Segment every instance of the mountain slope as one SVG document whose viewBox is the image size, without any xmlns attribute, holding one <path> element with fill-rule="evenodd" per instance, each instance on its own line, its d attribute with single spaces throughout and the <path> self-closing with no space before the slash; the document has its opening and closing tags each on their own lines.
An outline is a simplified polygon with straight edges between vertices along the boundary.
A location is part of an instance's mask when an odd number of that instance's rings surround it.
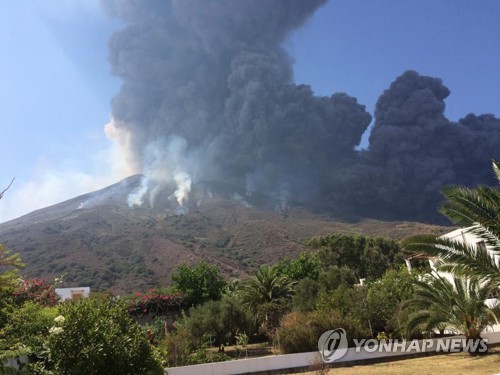
<svg viewBox="0 0 500 375">
<path fill-rule="evenodd" d="M 0 225 L 0 241 L 21 255 L 28 265 L 23 273 L 28 276 L 44 277 L 50 279 L 65 274 L 65 286 L 88 285 L 95 289 L 110 289 L 117 293 L 140 290 L 169 283 L 171 272 L 182 262 L 195 263 L 202 259 L 217 264 L 226 277 L 243 277 L 253 272 L 258 265 L 272 263 L 308 250 L 302 243 L 311 237 L 338 232 L 385 236 L 397 239 L 423 232 L 440 234 L 446 232 L 449 228 L 410 222 L 384 222 L 366 219 L 350 222 L 334 220 L 326 215 L 313 212 L 297 204 L 287 207 L 287 216 L 278 210 L 272 210 L 273 202 L 268 197 L 258 196 L 247 197 L 235 187 L 226 184 L 205 182 L 195 186 L 192 192 L 188 214 L 176 215 L 177 203 L 171 199 L 172 188 L 160 192 L 153 207 L 148 204 L 131 208 L 127 204 L 127 196 L 140 186 L 142 176 L 132 176 L 110 187 L 45 208 Z"/>
</svg>

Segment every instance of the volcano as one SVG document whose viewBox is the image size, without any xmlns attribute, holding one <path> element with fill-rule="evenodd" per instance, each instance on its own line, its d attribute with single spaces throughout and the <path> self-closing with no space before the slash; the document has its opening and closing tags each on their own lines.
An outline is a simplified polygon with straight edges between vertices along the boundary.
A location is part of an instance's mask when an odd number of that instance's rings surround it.
<svg viewBox="0 0 500 375">
<path fill-rule="evenodd" d="M 283 203 L 263 194 L 255 193 L 248 195 L 243 188 L 220 182 L 206 181 L 194 184 L 187 203 L 181 207 L 173 197 L 174 187 L 166 186 L 150 201 L 146 200 L 141 206 L 129 204 L 128 197 L 140 188 L 144 176 L 134 175 L 106 188 L 38 210 L 16 219 L 0 224 L 0 241 L 15 252 L 19 252 L 27 266 L 22 273 L 25 277 L 40 277 L 50 280 L 63 275 L 64 286 L 88 285 L 94 290 L 110 290 L 115 293 L 123 293 L 168 285 L 172 273 L 180 263 L 194 264 L 201 260 L 215 264 L 227 279 L 245 277 L 253 273 L 258 266 L 273 263 L 309 250 L 304 243 L 312 237 L 339 232 L 391 237 L 397 240 L 419 232 L 442 234 L 450 229 L 446 227 L 410 222 L 388 222 L 358 218 L 334 218 L 316 208 L 302 205 L 298 202 Z"/>
</svg>

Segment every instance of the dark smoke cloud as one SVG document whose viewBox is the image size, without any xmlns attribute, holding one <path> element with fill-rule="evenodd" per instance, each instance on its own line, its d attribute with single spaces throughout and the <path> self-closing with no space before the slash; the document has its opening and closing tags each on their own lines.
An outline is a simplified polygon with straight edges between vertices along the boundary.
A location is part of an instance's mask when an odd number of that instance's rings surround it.
<svg viewBox="0 0 500 375">
<path fill-rule="evenodd" d="M 432 218 L 438 204 L 442 197 L 440 191 L 443 186 L 449 184 L 462 184 L 474 186 L 480 183 L 494 184 L 494 179 L 491 170 L 491 158 L 500 158 L 500 120 L 491 115 L 469 115 L 457 123 L 449 121 L 444 115 L 445 106 L 444 100 L 450 93 L 440 79 L 422 76 L 413 71 L 408 71 L 396 79 L 378 100 L 375 112 L 375 124 L 369 139 L 370 145 L 368 151 L 362 153 L 360 165 L 364 174 L 358 178 L 367 182 L 358 198 L 367 208 L 366 213 L 375 210 L 380 216 L 425 219 Z"/>
<path fill-rule="evenodd" d="M 500 120 L 491 115 L 469 115 L 455 124 L 444 117 L 444 100 L 450 93 L 440 80 L 409 71 L 400 76 L 382 95 L 377 104 L 369 149 L 361 152 L 355 150 L 372 119 L 363 106 L 349 95 L 338 93 L 328 97 L 315 97 L 310 86 L 293 84 L 292 61 L 282 46 L 283 41 L 296 29 L 303 25 L 325 1 L 321 0 L 227 0 L 115 1 L 104 1 L 105 8 L 111 15 L 124 19 L 129 26 L 113 36 L 109 44 L 112 71 L 124 80 L 121 90 L 111 103 L 115 129 L 128 135 L 126 144 L 133 163 L 143 171 L 165 164 L 172 174 L 181 171 L 196 179 L 220 179 L 247 186 L 248 191 L 261 191 L 280 198 L 287 197 L 339 213 L 348 213 L 387 218 L 433 219 L 442 185 L 452 183 L 474 184 L 491 182 L 489 159 L 500 158 Z M 170 146 L 172 139 L 182 143 L 182 148 Z M 182 149 L 182 155 L 172 156 L 172 150 Z"/>
</svg>

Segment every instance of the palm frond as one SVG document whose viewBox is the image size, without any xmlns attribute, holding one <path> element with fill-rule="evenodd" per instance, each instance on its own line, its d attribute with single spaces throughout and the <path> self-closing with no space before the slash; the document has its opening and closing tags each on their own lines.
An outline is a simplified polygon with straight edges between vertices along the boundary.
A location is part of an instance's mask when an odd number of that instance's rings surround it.
<svg viewBox="0 0 500 375">
<path fill-rule="evenodd" d="M 448 186 L 443 189 L 443 193 L 447 199 L 440 207 L 440 211 L 451 220 L 458 225 L 466 227 L 479 225 L 496 236 L 500 238 L 500 213 L 499 209 L 500 205 L 500 194 L 498 189 L 485 186 L 480 186 L 476 189 L 470 189 L 465 187 L 455 186 Z"/>
<path fill-rule="evenodd" d="M 481 280 L 495 280 L 500 286 L 500 268 L 494 256 L 488 252 L 478 250 L 475 246 L 461 242 L 445 238 L 439 238 L 429 235 L 421 235 L 408 238 L 403 243 L 403 249 L 408 252 L 418 253 L 422 253 L 430 257 L 435 257 L 439 259 L 438 266 L 438 270 L 453 273 L 462 276 L 469 276 Z"/>
<path fill-rule="evenodd" d="M 450 280 L 437 274 L 432 274 L 426 279 L 418 282 L 414 296 L 405 306 L 418 309 L 415 313 L 411 315 L 408 325 L 408 329 L 413 332 L 417 330 L 428 332 L 446 326 L 469 337 L 477 337 L 489 325 L 498 320 L 496 313 L 485 304 L 485 299 L 494 287 L 493 283 L 482 284 L 474 280 L 454 277 Z"/>
<path fill-rule="evenodd" d="M 494 173 L 499 183 L 500 183 L 500 162 L 493 160 L 492 161 Z"/>
</svg>

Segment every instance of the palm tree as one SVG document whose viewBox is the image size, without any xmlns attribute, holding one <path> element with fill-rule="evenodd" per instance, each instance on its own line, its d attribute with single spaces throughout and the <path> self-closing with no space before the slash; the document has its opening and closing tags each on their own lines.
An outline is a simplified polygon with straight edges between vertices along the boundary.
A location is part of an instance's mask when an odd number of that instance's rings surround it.
<svg viewBox="0 0 500 375">
<path fill-rule="evenodd" d="M 279 273 L 276 267 L 264 266 L 256 271 L 256 275 L 241 285 L 239 292 L 239 296 L 243 304 L 247 306 L 259 318 L 263 319 L 269 334 L 278 326 L 279 318 L 284 311 L 287 304 L 293 296 L 293 287 L 295 283 L 287 277 Z"/>
<path fill-rule="evenodd" d="M 487 245 L 490 252 L 479 251 L 473 246 L 460 242 L 428 235 L 414 236 L 404 241 L 404 248 L 409 251 L 439 258 L 440 270 L 451 272 L 457 275 L 469 277 L 484 281 L 491 281 L 500 286 L 500 266 L 491 254 L 500 254 L 500 188 L 481 185 L 474 189 L 457 186 L 451 186 L 444 189 L 443 193 L 448 200 L 440 206 L 440 211 L 457 225 L 467 227 L 464 231 L 470 232 L 480 238 Z M 500 163 L 493 160 L 493 170 L 500 184 Z"/>
<path fill-rule="evenodd" d="M 481 332 L 488 326 L 497 322 L 498 307 L 490 308 L 485 302 L 495 285 L 491 282 L 482 284 L 475 280 L 453 277 L 451 281 L 437 274 L 430 274 L 428 278 L 416 282 L 417 287 L 413 298 L 406 302 L 405 307 L 416 310 L 410 317 L 408 325 L 409 332 L 427 332 L 431 333 L 437 330 L 442 334 L 445 328 L 465 335 L 467 340 L 481 340 Z"/>
</svg>

